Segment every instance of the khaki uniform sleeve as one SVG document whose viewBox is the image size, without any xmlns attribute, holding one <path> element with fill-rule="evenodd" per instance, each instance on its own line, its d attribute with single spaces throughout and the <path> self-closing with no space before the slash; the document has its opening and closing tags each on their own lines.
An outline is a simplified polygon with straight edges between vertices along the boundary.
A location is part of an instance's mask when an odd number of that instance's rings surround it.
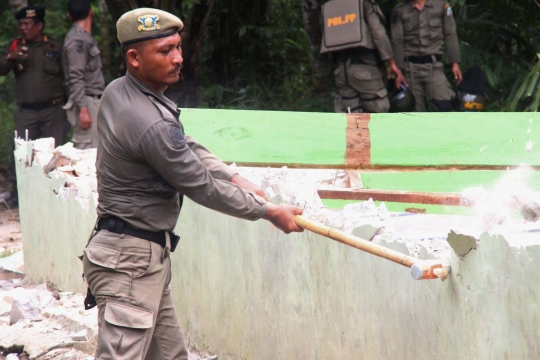
<svg viewBox="0 0 540 360">
<path fill-rule="evenodd" d="M 172 186 L 195 202 L 209 208 L 233 216 L 249 220 L 256 220 L 264 216 L 266 212 L 266 203 L 254 194 L 245 191 L 233 183 L 215 178 L 188 145 L 179 124 L 165 120 L 162 120 L 146 130 L 137 148 L 140 156 L 146 161 Z"/>
<path fill-rule="evenodd" d="M 364 16 L 370 30 L 373 40 L 381 58 L 384 61 L 388 60 L 394 57 L 391 44 L 386 31 L 384 21 L 384 15 L 377 4 L 371 0 L 367 0 L 363 2 Z"/>
<path fill-rule="evenodd" d="M 450 4 L 446 3 L 444 12 L 443 13 L 443 27 L 444 39 L 447 51 L 448 58 L 451 63 L 460 63 L 460 52 L 455 22 Z"/>
<path fill-rule="evenodd" d="M 219 179 L 229 181 L 237 172 L 235 171 L 224 163 L 216 156 L 208 150 L 208 149 L 193 138 L 189 136 L 185 136 L 186 143 L 191 150 L 199 159 L 203 164 L 209 171 L 213 177 Z"/>
<path fill-rule="evenodd" d="M 403 25 L 400 12 L 400 8 L 395 7 L 392 14 L 391 25 L 391 33 L 393 50 L 395 55 L 395 60 L 397 65 L 400 69 L 404 69 L 404 53 L 403 46 L 404 38 Z"/>
<path fill-rule="evenodd" d="M 79 39 L 75 39 L 64 45 L 64 50 L 66 54 L 67 63 L 62 65 L 66 67 L 67 79 L 66 79 L 68 87 L 70 99 L 80 108 L 87 107 L 85 95 L 86 91 L 84 78 L 85 76 L 85 70 L 87 63 L 87 51 L 83 40 Z"/>
<path fill-rule="evenodd" d="M 5 50 L 0 57 L 0 76 L 2 76 L 6 75 L 10 72 L 13 67 L 15 63 L 15 61 L 8 60 L 9 45 Z"/>
</svg>

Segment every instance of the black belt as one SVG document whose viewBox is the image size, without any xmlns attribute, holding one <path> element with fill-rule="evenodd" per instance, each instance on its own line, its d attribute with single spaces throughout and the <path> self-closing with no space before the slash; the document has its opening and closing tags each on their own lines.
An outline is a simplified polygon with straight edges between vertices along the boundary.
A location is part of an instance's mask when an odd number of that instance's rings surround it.
<svg viewBox="0 0 540 360">
<path fill-rule="evenodd" d="M 158 244 L 165 248 L 166 244 L 166 231 L 155 232 L 143 230 L 137 230 L 133 228 L 124 221 L 117 217 L 112 216 L 108 217 L 99 219 L 96 229 L 97 231 L 106 230 L 116 233 L 120 234 L 124 234 L 147 240 Z"/>
<path fill-rule="evenodd" d="M 96 99 L 101 99 L 102 95 L 103 94 L 85 94 L 86 96 L 95 98 Z"/>
<path fill-rule="evenodd" d="M 20 103 L 18 104 L 21 109 L 24 109 L 38 111 L 64 103 L 64 97 L 62 96 L 47 101 L 31 103 Z"/>
<path fill-rule="evenodd" d="M 442 61 L 442 55 L 438 54 L 434 55 L 430 55 L 414 56 L 409 56 L 404 58 L 404 61 L 419 64 L 424 64 L 429 63 L 438 62 Z"/>
</svg>

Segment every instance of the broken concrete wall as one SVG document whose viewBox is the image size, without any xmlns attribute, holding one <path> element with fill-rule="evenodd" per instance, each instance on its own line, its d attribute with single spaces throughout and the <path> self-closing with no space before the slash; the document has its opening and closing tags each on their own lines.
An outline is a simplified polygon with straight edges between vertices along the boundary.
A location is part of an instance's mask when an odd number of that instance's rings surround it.
<svg viewBox="0 0 540 360">
<path fill-rule="evenodd" d="M 540 357 L 540 306 L 538 302 L 540 295 L 540 241 L 538 234 L 519 234 L 507 237 L 484 235 L 477 250 L 472 250 L 462 261 L 453 255 L 451 261 L 452 271 L 447 281 L 414 281 L 406 268 L 307 232 L 286 236 L 264 221 L 249 222 L 232 218 L 206 209 L 186 200 L 177 228 L 183 239 L 173 256 L 173 279 L 171 285 L 178 316 L 187 338 L 205 351 L 218 354 L 220 359 L 416 359 L 532 359 Z M 61 182 L 46 177 L 40 167 L 25 167 L 23 162 L 17 165 L 26 270 L 31 279 L 38 282 L 51 281 L 64 291 L 85 291 L 85 286 L 80 277 L 82 265 L 76 256 L 81 254 L 96 217 L 92 203 L 87 213 L 73 197 L 62 199 L 55 192 Z M 404 243 L 382 241 L 383 245 L 407 253 Z M 420 251 L 420 257 L 427 258 L 426 251 Z"/>
</svg>

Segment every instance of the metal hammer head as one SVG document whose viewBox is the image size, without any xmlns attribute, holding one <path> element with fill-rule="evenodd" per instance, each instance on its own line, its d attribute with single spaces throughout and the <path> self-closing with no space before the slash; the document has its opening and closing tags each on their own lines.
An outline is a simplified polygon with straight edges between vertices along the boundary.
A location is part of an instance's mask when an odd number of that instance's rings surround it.
<svg viewBox="0 0 540 360">
<path fill-rule="evenodd" d="M 428 260 L 424 261 L 420 261 L 414 264 L 411 268 L 411 272 L 412 278 L 416 280 L 437 279 L 446 280 L 450 271 L 450 266 L 448 260 Z"/>
</svg>

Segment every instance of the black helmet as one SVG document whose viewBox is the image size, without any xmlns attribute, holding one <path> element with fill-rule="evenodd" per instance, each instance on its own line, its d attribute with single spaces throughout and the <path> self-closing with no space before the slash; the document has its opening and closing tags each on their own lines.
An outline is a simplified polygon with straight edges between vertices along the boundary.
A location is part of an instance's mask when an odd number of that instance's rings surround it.
<svg viewBox="0 0 540 360">
<path fill-rule="evenodd" d="M 403 112 L 410 112 L 414 111 L 416 103 L 415 99 L 411 91 L 405 85 L 401 84 L 399 89 L 394 89 L 389 93 L 390 109 L 389 111 L 392 113 Z"/>
<path fill-rule="evenodd" d="M 457 98 L 459 106 L 459 111 L 483 111 L 485 107 L 486 99 L 485 94 L 475 94 L 462 91 L 458 91 Z"/>
<path fill-rule="evenodd" d="M 488 81 L 487 77 L 481 68 L 477 66 L 475 66 L 468 69 L 463 76 L 463 80 L 458 86 L 458 92 L 456 97 L 458 106 L 460 111 L 483 111 L 486 103 L 486 98 L 485 93 L 488 86 Z"/>
</svg>

